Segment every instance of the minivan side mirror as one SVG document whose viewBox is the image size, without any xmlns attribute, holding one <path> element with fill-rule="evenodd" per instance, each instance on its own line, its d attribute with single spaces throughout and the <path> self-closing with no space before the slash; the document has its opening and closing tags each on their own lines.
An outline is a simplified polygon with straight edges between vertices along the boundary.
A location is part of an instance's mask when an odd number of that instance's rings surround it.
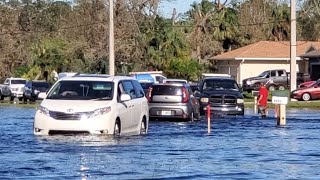
<svg viewBox="0 0 320 180">
<path fill-rule="evenodd" d="M 38 94 L 38 98 L 41 99 L 45 99 L 47 95 L 47 93 L 45 92 L 41 92 Z"/>
<path fill-rule="evenodd" d="M 121 94 L 120 99 L 121 103 L 122 102 L 131 100 L 131 96 L 128 94 Z"/>
</svg>

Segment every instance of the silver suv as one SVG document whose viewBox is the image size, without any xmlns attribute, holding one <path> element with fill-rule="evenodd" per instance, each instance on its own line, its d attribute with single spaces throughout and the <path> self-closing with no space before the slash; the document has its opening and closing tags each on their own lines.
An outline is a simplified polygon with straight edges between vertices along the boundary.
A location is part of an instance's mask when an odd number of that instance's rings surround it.
<svg viewBox="0 0 320 180">
<path fill-rule="evenodd" d="M 189 84 L 183 84 L 155 84 L 150 88 L 148 93 L 147 98 L 149 102 L 149 115 L 151 119 L 164 118 L 168 118 L 178 120 L 188 121 L 192 121 L 195 119 L 200 120 L 199 102 L 194 96 Z"/>
</svg>

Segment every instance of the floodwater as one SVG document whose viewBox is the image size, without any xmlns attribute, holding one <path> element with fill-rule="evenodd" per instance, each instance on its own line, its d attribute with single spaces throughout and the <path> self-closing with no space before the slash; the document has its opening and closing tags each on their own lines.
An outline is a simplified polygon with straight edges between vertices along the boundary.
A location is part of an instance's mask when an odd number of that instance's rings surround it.
<svg viewBox="0 0 320 180">
<path fill-rule="evenodd" d="M 58 136 L 38 137 L 33 135 L 32 127 L 35 108 L 20 108 L 13 106 L 0 106 L 0 179 L 148 179 L 293 179 L 320 179 L 320 110 L 292 109 L 287 111 L 287 125 L 283 127 L 278 127 L 274 118 L 262 119 L 252 113 L 252 109 L 247 109 L 245 117 L 217 117 L 212 120 L 212 131 L 210 135 L 207 134 L 207 124 L 204 117 L 202 121 L 185 123 L 177 122 L 150 122 L 149 134 L 143 136 L 123 137 L 116 139 L 106 136 Z"/>
</svg>

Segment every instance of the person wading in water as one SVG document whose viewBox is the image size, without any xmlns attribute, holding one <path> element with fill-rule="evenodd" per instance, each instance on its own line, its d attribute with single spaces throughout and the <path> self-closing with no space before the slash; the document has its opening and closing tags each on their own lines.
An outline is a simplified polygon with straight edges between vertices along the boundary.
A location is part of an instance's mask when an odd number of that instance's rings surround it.
<svg viewBox="0 0 320 180">
<path fill-rule="evenodd" d="M 259 91 L 258 102 L 257 100 L 258 105 L 261 115 L 262 118 L 266 118 L 267 111 L 268 107 L 267 100 L 268 102 L 268 91 L 264 84 L 262 83 L 260 83 L 260 87 Z"/>
</svg>

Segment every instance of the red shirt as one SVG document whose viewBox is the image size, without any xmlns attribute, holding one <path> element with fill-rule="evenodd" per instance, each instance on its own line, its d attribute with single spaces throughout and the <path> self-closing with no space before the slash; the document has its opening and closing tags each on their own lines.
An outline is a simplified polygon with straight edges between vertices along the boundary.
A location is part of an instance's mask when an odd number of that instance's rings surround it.
<svg viewBox="0 0 320 180">
<path fill-rule="evenodd" d="M 257 102 L 261 105 L 267 105 L 268 95 L 268 91 L 266 87 L 262 86 L 259 90 L 259 96 L 261 96 L 262 96 L 261 100 L 260 97 L 259 97 L 260 101 Z"/>
</svg>

